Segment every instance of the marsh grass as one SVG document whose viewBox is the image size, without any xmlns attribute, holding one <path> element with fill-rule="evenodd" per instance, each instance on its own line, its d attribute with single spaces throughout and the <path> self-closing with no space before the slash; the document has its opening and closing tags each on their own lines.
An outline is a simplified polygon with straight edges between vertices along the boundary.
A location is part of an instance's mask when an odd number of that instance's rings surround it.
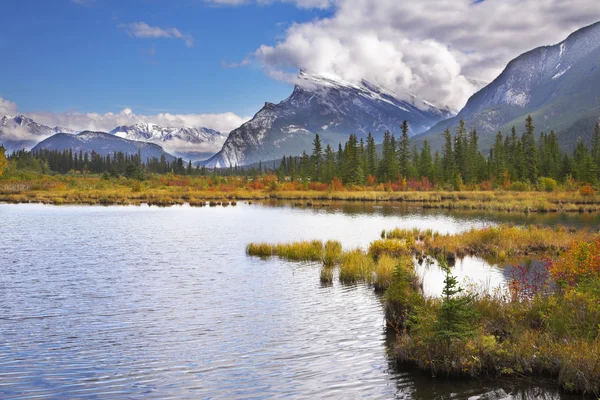
<svg viewBox="0 0 600 400">
<path fill-rule="evenodd" d="M 371 243 L 368 251 L 371 256 L 377 261 L 382 255 L 386 255 L 394 257 L 399 257 L 410 253 L 414 251 L 415 247 L 415 242 L 413 237 L 409 240 L 405 239 L 400 240 L 398 239 L 387 239 L 377 240 Z"/>
<path fill-rule="evenodd" d="M 324 247 L 323 262 L 325 266 L 333 266 L 337 264 L 341 261 L 342 250 L 342 246 L 340 242 L 336 241 L 330 241 L 332 240 L 326 242 Z"/>
<path fill-rule="evenodd" d="M 575 231 L 564 228 L 519 227 L 504 225 L 492 228 L 476 229 L 455 235 L 437 235 L 430 231 L 398 230 L 382 233 L 385 238 L 372 243 L 368 252 L 359 249 L 343 252 L 339 243 L 303 242 L 284 245 L 252 244 L 248 246 L 248 254 L 263 256 L 277 255 L 296 260 L 324 260 L 319 279 L 324 284 L 332 284 L 334 277 L 334 265 L 339 262 L 339 279 L 344 284 L 367 283 L 383 293 L 387 324 L 399 333 L 393 353 L 399 362 L 411 364 L 436 376 L 524 376 L 541 375 L 553 377 L 564 389 L 598 396 L 600 392 L 600 236 L 586 231 Z M 539 285 L 524 284 L 514 281 L 505 289 L 497 289 L 492 292 L 474 287 L 465 291 L 450 291 L 445 298 L 429 298 L 423 294 L 422 283 L 415 272 L 413 256 L 407 243 L 416 243 L 435 253 L 440 248 L 460 254 L 520 254 L 537 251 L 551 258 L 546 266 L 548 273 Z M 440 324 L 444 311 L 446 316 L 464 312 L 460 306 L 449 314 L 454 298 L 467 295 L 469 311 L 462 316 L 470 334 L 453 331 L 455 324 Z"/>
<path fill-rule="evenodd" d="M 371 282 L 373 273 L 375 268 L 375 264 L 372 257 L 359 248 L 354 250 L 348 251 L 343 253 L 339 271 L 339 278 L 342 283 L 350 284 L 360 282 Z"/>
<path fill-rule="evenodd" d="M 250 243 L 247 247 L 246 251 L 248 255 L 262 257 L 278 256 L 283 259 L 291 261 L 322 261 L 324 265 L 330 267 L 336 264 L 340 259 L 342 251 L 341 243 L 334 241 L 328 241 L 324 245 L 322 241 L 315 240 L 311 241 L 307 241 L 287 243 L 272 244 L 264 243 Z"/>
<path fill-rule="evenodd" d="M 596 235 L 586 230 L 580 230 L 574 231 L 564 227 L 543 227 L 531 226 L 523 227 L 507 225 L 480 229 L 474 229 L 458 234 L 436 235 L 426 242 L 426 251 L 438 255 L 446 251 L 460 257 L 471 255 L 485 256 L 500 260 L 504 260 L 510 257 L 535 254 L 555 255 L 565 250 L 574 242 L 590 241 Z"/>
<path fill-rule="evenodd" d="M 198 176 L 156 175 L 150 173 L 144 182 L 123 178 L 102 179 L 99 175 L 78 174 L 56 175 L 46 175 L 33 173 L 24 175 L 4 174 L 0 178 L 0 202 L 20 203 L 35 202 L 47 204 L 98 204 L 98 198 L 108 198 L 115 204 L 154 204 L 165 206 L 203 200 L 216 202 L 222 199 L 235 200 L 265 200 L 272 199 L 296 201 L 303 206 L 326 205 L 325 201 L 400 202 L 420 205 L 424 208 L 456 210 L 478 210 L 494 212 L 521 212 L 525 213 L 566 212 L 600 212 L 600 196 L 581 194 L 578 190 L 540 191 L 523 191 L 501 190 L 448 192 L 444 191 L 402 191 L 398 192 L 377 190 L 373 187 L 354 186 L 338 190 L 294 190 L 302 184 L 279 183 L 264 185 L 262 189 L 240 177 L 215 178 Z M 273 177 L 265 176 L 256 180 L 273 181 Z M 288 185 L 295 189 L 289 190 Z"/>
<path fill-rule="evenodd" d="M 334 268 L 329 266 L 324 265 L 321 269 L 320 274 L 320 283 L 325 284 L 329 285 L 333 283 L 334 273 Z"/>
</svg>

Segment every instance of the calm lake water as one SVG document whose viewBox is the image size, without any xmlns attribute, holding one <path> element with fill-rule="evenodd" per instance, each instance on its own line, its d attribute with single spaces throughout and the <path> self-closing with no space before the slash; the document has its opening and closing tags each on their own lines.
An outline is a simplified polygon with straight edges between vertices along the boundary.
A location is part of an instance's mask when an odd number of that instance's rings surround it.
<svg viewBox="0 0 600 400">
<path fill-rule="evenodd" d="M 517 398 L 571 399 L 545 383 L 433 379 L 393 363 L 385 354 L 392 335 L 385 330 L 381 299 L 367 286 L 320 285 L 318 264 L 247 258 L 244 247 L 251 241 L 340 240 L 345 248 L 365 247 L 385 229 L 418 227 L 450 232 L 502 222 L 528 222 L 599 226 L 597 215 L 541 216 L 470 214 L 428 213 L 392 205 L 347 204 L 323 209 L 294 208 L 284 203 L 208 208 L 111 207 L 19 205 L 0 205 L 0 398 L 283 398 L 341 398 L 468 399 L 495 388 L 502 388 Z M 479 259 L 466 259 L 455 267 L 456 275 L 486 286 L 502 285 L 506 272 Z M 441 274 L 434 266 L 419 269 L 425 280 L 425 290 L 432 295 L 441 290 Z"/>
</svg>

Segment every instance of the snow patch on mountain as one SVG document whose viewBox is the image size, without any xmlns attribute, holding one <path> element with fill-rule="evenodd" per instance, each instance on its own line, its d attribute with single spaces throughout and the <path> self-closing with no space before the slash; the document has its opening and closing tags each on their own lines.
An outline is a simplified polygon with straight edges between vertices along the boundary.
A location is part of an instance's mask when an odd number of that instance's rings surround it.
<svg viewBox="0 0 600 400">
<path fill-rule="evenodd" d="M 305 150 L 309 151 L 315 134 L 320 134 L 324 143 L 335 147 L 352 133 L 364 138 L 371 132 L 379 142 L 386 131 L 398 132 L 401 123 L 405 118 L 409 122 L 412 134 L 423 132 L 437 122 L 453 115 L 451 110 L 437 108 L 431 102 L 418 99 L 412 95 L 410 101 L 400 100 L 389 90 L 364 81 L 358 83 L 345 81 L 329 75 L 309 74 L 303 71 L 298 74 L 295 88 L 290 96 L 278 104 L 268 103 L 249 121 L 230 133 L 220 152 L 204 164 L 209 167 L 227 167 L 277 159 L 285 155 L 298 155 Z"/>
</svg>

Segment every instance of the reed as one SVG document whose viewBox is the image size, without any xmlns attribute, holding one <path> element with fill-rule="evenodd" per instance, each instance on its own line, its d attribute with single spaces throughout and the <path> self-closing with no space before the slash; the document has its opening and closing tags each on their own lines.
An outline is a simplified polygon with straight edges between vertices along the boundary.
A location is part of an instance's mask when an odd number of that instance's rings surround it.
<svg viewBox="0 0 600 400">
<path fill-rule="evenodd" d="M 323 262 L 325 266 L 333 266 L 337 264 L 341 261 L 342 250 L 342 246 L 340 242 L 336 241 L 330 241 L 332 240 L 326 242 L 324 247 Z"/>
<path fill-rule="evenodd" d="M 377 261 L 382 255 L 386 255 L 394 257 L 399 257 L 410 253 L 414 251 L 415 245 L 415 241 L 413 237 L 409 240 L 405 239 L 401 240 L 395 239 L 389 239 L 377 240 L 371 243 L 368 251 L 371 256 Z"/>
<path fill-rule="evenodd" d="M 356 250 L 348 251 L 343 253 L 339 271 L 339 278 L 342 283 L 350 284 L 360 282 L 371 282 L 373 278 L 373 273 L 375 268 L 375 264 L 372 257 L 360 249 L 354 249 Z"/>
<path fill-rule="evenodd" d="M 323 284 L 328 284 L 328 285 L 333 283 L 334 273 L 333 267 L 329 267 L 324 265 L 321 269 L 320 274 L 320 282 Z"/>
</svg>

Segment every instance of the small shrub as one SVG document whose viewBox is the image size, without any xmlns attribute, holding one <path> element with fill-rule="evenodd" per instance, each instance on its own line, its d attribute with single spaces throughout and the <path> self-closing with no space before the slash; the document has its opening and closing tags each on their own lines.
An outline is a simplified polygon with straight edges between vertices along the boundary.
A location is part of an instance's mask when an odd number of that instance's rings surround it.
<svg viewBox="0 0 600 400">
<path fill-rule="evenodd" d="M 584 197 L 593 197 L 595 194 L 595 192 L 591 185 L 589 183 L 583 186 L 579 189 L 579 193 Z"/>
<path fill-rule="evenodd" d="M 545 191 L 547 192 L 551 192 L 555 191 L 558 185 L 555 179 L 544 177 L 540 177 L 538 180 L 538 186 L 539 190 Z"/>
</svg>

